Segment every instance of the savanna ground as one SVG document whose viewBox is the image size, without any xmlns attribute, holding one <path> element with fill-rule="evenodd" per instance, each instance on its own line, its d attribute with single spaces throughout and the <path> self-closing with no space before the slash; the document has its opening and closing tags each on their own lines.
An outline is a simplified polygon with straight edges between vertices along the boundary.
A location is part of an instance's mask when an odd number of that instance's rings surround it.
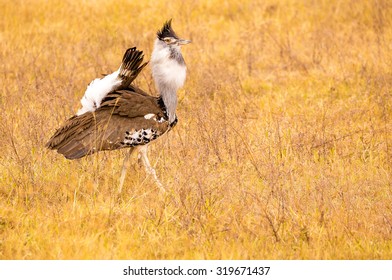
<svg viewBox="0 0 392 280">
<path fill-rule="evenodd" d="M 288 1 L 45 1 L 1 1 L 0 35 L 1 49 L 0 88 L 0 259 L 392 259 L 392 95 L 392 5 L 390 1 Z M 178 34 L 194 42 L 182 49 L 188 68 L 188 77 L 184 88 L 179 91 L 178 126 L 150 147 L 150 159 L 168 190 L 167 195 L 160 195 L 153 180 L 144 171 L 133 157 L 122 195 L 118 199 L 117 191 L 122 162 L 127 150 L 103 153 L 70 162 L 55 152 L 45 149 L 44 145 L 55 130 L 80 107 L 79 101 L 88 83 L 102 74 L 116 70 L 126 49 L 134 45 L 145 51 L 146 59 L 150 57 L 156 32 L 169 17 Z M 136 84 L 157 95 L 148 66 L 138 78 Z"/>
</svg>

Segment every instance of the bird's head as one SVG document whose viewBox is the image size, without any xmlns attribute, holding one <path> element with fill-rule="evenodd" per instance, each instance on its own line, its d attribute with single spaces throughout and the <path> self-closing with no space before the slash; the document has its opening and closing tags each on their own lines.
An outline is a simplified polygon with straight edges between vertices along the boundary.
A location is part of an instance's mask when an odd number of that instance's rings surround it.
<svg viewBox="0 0 392 280">
<path fill-rule="evenodd" d="M 171 22 L 172 20 L 171 19 L 165 23 L 162 28 L 157 33 L 157 38 L 162 42 L 169 46 L 179 46 L 188 44 L 192 41 L 179 38 L 174 31 L 171 26 Z"/>
</svg>

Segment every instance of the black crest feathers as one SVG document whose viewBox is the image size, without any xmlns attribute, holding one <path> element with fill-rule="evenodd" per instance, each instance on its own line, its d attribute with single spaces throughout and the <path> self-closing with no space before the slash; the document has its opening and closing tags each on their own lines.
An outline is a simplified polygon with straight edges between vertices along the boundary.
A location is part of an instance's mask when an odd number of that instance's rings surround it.
<svg viewBox="0 0 392 280">
<path fill-rule="evenodd" d="M 166 37 L 173 37 L 177 39 L 179 39 L 178 38 L 171 26 L 172 19 L 170 19 L 163 25 L 162 29 L 157 32 L 157 35 L 158 39 L 162 40 Z"/>
</svg>

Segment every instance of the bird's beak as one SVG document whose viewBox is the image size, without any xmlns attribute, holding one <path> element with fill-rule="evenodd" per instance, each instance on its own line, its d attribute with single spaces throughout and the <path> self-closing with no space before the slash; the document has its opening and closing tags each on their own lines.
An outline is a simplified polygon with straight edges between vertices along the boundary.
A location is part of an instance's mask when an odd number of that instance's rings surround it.
<svg viewBox="0 0 392 280">
<path fill-rule="evenodd" d="M 191 43 L 191 41 L 189 40 L 182 39 L 178 39 L 177 43 L 180 45 L 185 45 Z"/>
</svg>

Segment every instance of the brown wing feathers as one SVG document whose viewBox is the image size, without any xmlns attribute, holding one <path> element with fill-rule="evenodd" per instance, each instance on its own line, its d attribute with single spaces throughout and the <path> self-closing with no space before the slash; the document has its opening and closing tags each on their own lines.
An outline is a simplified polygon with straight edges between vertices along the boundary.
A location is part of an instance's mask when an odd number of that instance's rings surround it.
<svg viewBox="0 0 392 280">
<path fill-rule="evenodd" d="M 67 158 L 69 159 L 73 159 L 81 157 L 87 154 L 91 148 L 91 147 L 86 146 L 80 141 L 85 135 L 90 133 L 94 128 L 94 117 L 92 112 L 88 112 L 84 114 L 79 116 L 74 116 L 67 120 L 65 124 L 55 132 L 55 133 L 51 138 L 46 145 L 47 148 L 57 150 Z"/>
<path fill-rule="evenodd" d="M 131 147 L 138 144 L 144 144 L 164 133 L 169 127 L 166 118 L 159 105 L 156 97 L 146 95 L 142 90 L 136 90 L 130 84 L 136 77 L 147 63 L 142 64 L 143 54 L 135 48 L 132 48 L 127 50 L 124 56 L 119 76 L 122 78 L 122 83 L 121 88 L 128 87 L 128 90 L 120 90 L 111 92 L 106 96 L 97 110 L 93 112 L 87 112 L 78 116 L 74 116 L 67 120 L 63 126 L 57 130 L 46 145 L 50 149 L 55 149 L 69 159 L 76 159 L 100 150 L 111 150 L 126 147 Z M 153 138 L 149 138 L 144 142 L 133 142 L 138 139 L 133 139 L 129 140 L 126 136 L 135 132 L 140 134 L 145 133 L 145 129 L 149 129 L 148 133 L 154 132 Z M 154 114 L 155 118 L 144 118 L 150 114 Z"/>
<path fill-rule="evenodd" d="M 158 104 L 157 98 L 152 96 L 144 95 L 137 93 L 131 90 L 122 90 L 111 93 L 103 101 L 100 108 L 113 107 L 113 113 L 121 116 L 125 116 L 129 118 L 133 118 L 139 116 L 144 116 L 148 114 L 154 114 L 160 117 L 164 116 Z"/>
</svg>

